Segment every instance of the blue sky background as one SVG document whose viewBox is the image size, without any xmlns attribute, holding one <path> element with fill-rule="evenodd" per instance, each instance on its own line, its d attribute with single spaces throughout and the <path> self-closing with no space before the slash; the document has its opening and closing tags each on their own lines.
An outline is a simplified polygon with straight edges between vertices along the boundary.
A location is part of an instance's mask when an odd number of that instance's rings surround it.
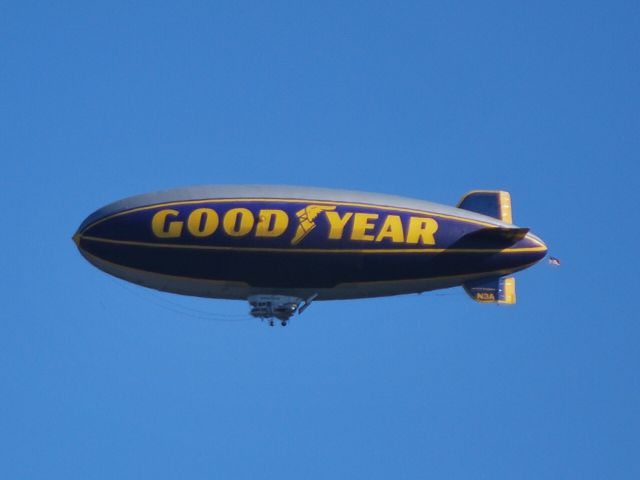
<svg viewBox="0 0 640 480">
<path fill-rule="evenodd" d="M 0 351 L 0 478 L 369 478 L 577 478 L 640 478 L 640 367 L 637 286 L 640 4 L 636 2 L 371 2 L 36 2 L 0 2 L 0 197 L 2 201 Z M 246 314 L 243 302 L 189 299 L 147 290 L 108 277 L 81 258 L 69 237 L 91 211 L 122 197 L 171 187 L 211 183 L 276 183 L 368 190 L 455 204 L 468 189 L 499 188 L 512 191 L 515 222 L 533 229 L 562 261 L 560 269 L 541 264 L 518 275 L 518 305 L 506 308 L 475 304 L 459 289 L 417 296 L 315 304 L 288 327 L 270 329 L 254 320 L 224 322 L 179 312 L 193 309 L 221 316 Z"/>
</svg>

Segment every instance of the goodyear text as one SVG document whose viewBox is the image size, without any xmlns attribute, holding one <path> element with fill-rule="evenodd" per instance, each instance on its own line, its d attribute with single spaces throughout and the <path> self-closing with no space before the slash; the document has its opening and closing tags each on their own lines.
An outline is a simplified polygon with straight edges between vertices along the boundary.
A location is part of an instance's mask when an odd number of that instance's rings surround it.
<svg viewBox="0 0 640 480">
<path fill-rule="evenodd" d="M 379 212 L 338 211 L 336 206 L 322 205 L 309 205 L 290 216 L 286 210 L 271 208 L 265 208 L 255 211 L 242 207 L 231 208 L 222 212 L 210 207 L 202 207 L 186 212 L 171 208 L 161 209 L 154 214 L 151 220 L 151 230 L 156 238 L 167 239 L 188 237 L 205 238 L 221 234 L 228 237 L 278 238 L 284 236 L 289 229 L 290 245 L 298 245 L 309 235 L 321 235 L 328 241 L 347 240 L 359 242 L 423 245 L 436 245 L 435 234 L 438 229 L 438 222 L 432 218 L 420 216 L 407 216 L 403 219 L 399 214 Z M 311 233 L 318 225 L 318 217 L 323 217 L 325 227 L 322 233 Z"/>
</svg>

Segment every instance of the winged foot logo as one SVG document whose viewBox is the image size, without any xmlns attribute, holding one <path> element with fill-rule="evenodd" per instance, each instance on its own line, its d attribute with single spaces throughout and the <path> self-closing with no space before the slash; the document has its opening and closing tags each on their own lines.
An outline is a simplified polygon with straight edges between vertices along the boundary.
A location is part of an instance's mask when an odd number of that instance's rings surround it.
<svg viewBox="0 0 640 480">
<path fill-rule="evenodd" d="M 433 218 L 420 216 L 410 216 L 403 219 L 399 214 L 373 211 L 369 213 L 349 211 L 338 212 L 336 205 L 322 205 L 310 204 L 295 213 L 297 226 L 293 237 L 289 243 L 293 246 L 299 245 L 318 225 L 316 221 L 321 214 L 327 222 L 326 240 L 340 240 L 345 239 L 364 242 L 422 245 L 435 245 L 435 234 L 438 229 L 438 223 Z M 174 209 L 161 209 L 154 214 L 151 221 L 151 229 L 155 237 L 161 239 L 180 238 L 184 236 L 186 231 L 191 237 L 202 238 L 210 237 L 220 230 L 228 237 L 244 237 L 250 235 L 257 238 L 276 238 L 284 235 L 289 225 L 289 215 L 286 211 L 278 209 L 260 209 L 257 214 L 246 208 L 232 208 L 220 215 L 214 208 L 195 208 L 187 214 Z"/>
<path fill-rule="evenodd" d="M 314 221 L 319 214 L 323 212 L 336 210 L 336 206 L 328 206 L 310 205 L 296 212 L 299 224 L 294 237 L 291 242 L 292 245 L 296 245 L 312 231 L 316 227 L 316 223 Z"/>
</svg>

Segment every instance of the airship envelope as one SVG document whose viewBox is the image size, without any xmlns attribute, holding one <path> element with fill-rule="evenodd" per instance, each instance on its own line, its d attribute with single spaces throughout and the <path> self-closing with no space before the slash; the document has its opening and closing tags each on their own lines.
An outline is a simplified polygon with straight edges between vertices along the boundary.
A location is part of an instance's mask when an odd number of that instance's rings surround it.
<svg viewBox="0 0 640 480">
<path fill-rule="evenodd" d="M 243 185 L 192 187 L 136 196 L 116 202 L 94 212 L 82 223 L 73 238 L 81 254 L 96 267 L 119 278 L 154 289 L 188 295 L 249 301 L 252 315 L 285 324 L 294 313 L 304 311 L 312 301 L 350 299 L 416 293 L 460 285 L 477 302 L 515 304 L 515 279 L 510 275 L 536 263 L 546 255 L 547 246 L 527 229 L 513 224 L 510 194 L 503 191 L 473 191 L 464 196 L 457 207 L 400 197 L 360 192 L 300 187 Z"/>
</svg>

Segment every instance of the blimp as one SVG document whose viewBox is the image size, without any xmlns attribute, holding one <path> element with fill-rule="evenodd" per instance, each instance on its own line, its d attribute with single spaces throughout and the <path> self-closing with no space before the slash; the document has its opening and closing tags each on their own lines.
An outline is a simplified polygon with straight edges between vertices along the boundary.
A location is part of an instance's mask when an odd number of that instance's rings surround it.
<svg viewBox="0 0 640 480">
<path fill-rule="evenodd" d="M 215 185 L 176 189 L 134 196 L 108 205 L 88 215 L 72 237 L 82 256 L 96 267 L 113 276 L 152 289 L 191 296 L 248 301 L 251 315 L 272 324 L 278 320 L 284 327 L 294 314 L 300 314 L 315 301 L 366 298 L 418 293 L 460 286 L 477 302 L 491 304 L 512 304 L 516 302 L 514 273 L 534 265 L 547 254 L 547 245 L 527 228 L 513 224 L 510 193 L 500 190 L 480 190 L 467 193 L 455 207 L 404 197 L 355 191 L 304 187 L 256 185 Z"/>
</svg>

